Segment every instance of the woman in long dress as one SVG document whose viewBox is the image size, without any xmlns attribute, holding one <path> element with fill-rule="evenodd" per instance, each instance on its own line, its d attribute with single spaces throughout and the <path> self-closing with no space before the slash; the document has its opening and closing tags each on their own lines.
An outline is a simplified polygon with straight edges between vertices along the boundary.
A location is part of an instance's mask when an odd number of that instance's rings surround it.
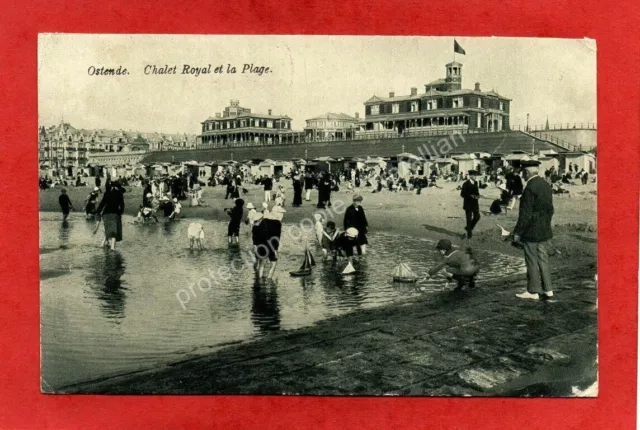
<svg viewBox="0 0 640 430">
<path fill-rule="evenodd" d="M 116 242 L 122 241 L 122 221 L 121 217 L 124 211 L 124 200 L 123 193 L 118 182 L 114 181 L 109 184 L 105 193 L 97 209 L 97 213 L 102 217 L 104 229 L 105 239 L 103 245 L 109 245 L 111 250 L 115 250 L 115 246 Z"/>
<path fill-rule="evenodd" d="M 292 204 L 294 207 L 298 207 L 302 205 L 302 199 L 303 185 L 301 181 L 300 176 L 296 175 L 294 178 L 293 183 L 294 195 Z"/>
</svg>

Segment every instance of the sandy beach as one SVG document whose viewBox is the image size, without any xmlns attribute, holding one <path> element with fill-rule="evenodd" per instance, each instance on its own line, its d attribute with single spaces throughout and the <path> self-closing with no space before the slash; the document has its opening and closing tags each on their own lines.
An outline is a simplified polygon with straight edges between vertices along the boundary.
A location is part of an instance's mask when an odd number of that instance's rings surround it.
<svg viewBox="0 0 640 430">
<path fill-rule="evenodd" d="M 229 346 L 208 354 L 141 371 L 64 387 L 56 392 L 126 393 L 250 393 L 468 395 L 553 395 L 570 396 L 594 384 L 596 377 L 596 229 L 595 184 L 571 186 L 571 195 L 554 196 L 555 209 L 551 261 L 557 299 L 552 303 L 524 303 L 513 296 L 526 287 L 525 274 L 488 282 L 474 290 L 458 292 L 447 291 L 375 309 L 362 310 L 325 320 L 306 328 L 276 332 L 260 339 Z M 419 196 L 414 192 L 360 191 L 372 231 L 431 239 L 449 238 L 456 244 L 522 257 L 522 252 L 503 241 L 496 223 L 511 231 L 517 219 L 517 209 L 498 216 L 483 215 L 470 242 L 460 239 L 465 223 L 457 183 L 443 183 L 441 188 L 424 189 Z M 228 220 L 223 208 L 231 206 L 232 201 L 224 199 L 224 187 L 205 188 L 203 197 L 206 207 L 190 207 L 184 201 L 184 223 L 191 219 Z M 297 223 L 306 218 L 311 219 L 316 211 L 315 202 L 305 202 L 301 208 L 291 208 L 292 191 L 288 181 L 283 181 L 287 191 L 285 223 Z M 126 187 L 126 214 L 135 215 L 142 198 L 142 188 Z M 56 212 L 59 190 L 51 189 L 40 192 L 40 211 Z M 340 191 L 331 195 L 335 210 L 334 219 L 339 227 L 342 222 L 339 202 L 350 203 L 354 193 Z M 69 188 L 68 193 L 77 210 L 81 210 L 89 188 Z M 250 192 L 242 198 L 258 206 L 263 201 L 262 187 L 244 185 Z M 498 193 L 496 187 L 483 190 L 479 206 L 484 213 Z M 318 198 L 314 189 L 312 199 Z"/>
<path fill-rule="evenodd" d="M 464 231 L 465 222 L 462 201 L 456 188 L 462 182 L 440 182 L 441 188 L 424 188 L 421 195 L 409 191 L 372 193 L 369 189 L 362 188 L 352 192 L 341 191 L 332 193 L 331 200 L 349 206 L 355 193 L 360 193 L 364 198 L 363 205 L 372 231 L 381 231 L 437 239 L 445 236 L 461 244 L 460 236 Z M 596 219 L 596 184 L 569 186 L 571 194 L 555 195 L 553 222 L 558 245 L 570 249 L 573 242 L 577 247 L 570 252 L 579 255 L 595 255 Z M 486 215 L 492 201 L 499 197 L 499 190 L 494 187 L 481 190 L 480 209 L 483 216 L 474 231 L 475 236 L 470 245 L 512 254 L 513 248 L 500 240 L 500 231 L 496 223 L 511 231 L 517 220 L 517 204 L 512 211 L 495 216 Z M 228 216 L 222 209 L 233 206 L 233 200 L 224 200 L 225 186 L 204 187 L 203 206 L 189 207 L 188 200 L 183 201 L 183 218 L 228 221 Z M 286 212 L 284 223 L 298 223 L 304 219 L 313 219 L 313 215 L 317 210 L 317 190 L 313 190 L 310 203 L 305 201 L 300 208 L 290 207 L 293 193 L 290 181 L 282 179 L 280 183 L 284 184 L 286 192 Z M 125 187 L 125 214 L 136 215 L 142 200 L 142 187 Z M 57 200 L 61 191 L 54 189 L 40 190 L 40 211 L 51 212 L 60 212 Z M 83 203 L 91 187 L 68 187 L 67 192 L 77 211 L 82 211 Z M 246 203 L 251 202 L 258 207 L 263 200 L 264 193 L 261 186 L 244 184 L 248 194 L 242 196 Z M 340 209 L 334 208 L 334 220 L 340 228 L 343 218 L 336 213 Z M 588 252 L 582 244 L 594 242 L 593 252 Z"/>
</svg>

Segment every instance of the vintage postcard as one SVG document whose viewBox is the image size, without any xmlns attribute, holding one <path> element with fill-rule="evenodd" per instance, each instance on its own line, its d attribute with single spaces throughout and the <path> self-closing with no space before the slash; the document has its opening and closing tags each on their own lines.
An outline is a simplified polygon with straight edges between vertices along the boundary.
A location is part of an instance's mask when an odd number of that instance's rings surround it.
<svg viewBox="0 0 640 430">
<path fill-rule="evenodd" d="M 595 41 L 541 38 L 40 34 L 38 41 L 38 124 L 40 238 L 41 390 L 46 393 L 387 395 L 436 396 L 598 396 L 596 235 L 597 131 Z"/>
</svg>

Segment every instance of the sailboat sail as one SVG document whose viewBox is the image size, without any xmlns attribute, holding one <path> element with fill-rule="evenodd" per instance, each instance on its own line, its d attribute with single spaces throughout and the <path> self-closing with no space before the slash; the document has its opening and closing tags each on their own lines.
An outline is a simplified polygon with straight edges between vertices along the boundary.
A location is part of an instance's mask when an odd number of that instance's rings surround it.
<svg viewBox="0 0 640 430">
<path fill-rule="evenodd" d="M 306 276 L 311 274 L 312 267 L 315 263 L 313 256 L 309 250 L 305 248 L 305 254 L 303 262 L 299 270 L 289 273 L 293 276 Z"/>
<path fill-rule="evenodd" d="M 399 263 L 395 268 L 393 272 L 393 277 L 394 281 L 405 282 L 414 282 L 418 279 L 416 275 L 407 264 L 403 263 Z"/>
<path fill-rule="evenodd" d="M 312 253 L 307 249 L 306 250 L 306 260 L 308 260 L 310 266 L 315 266 L 316 264 L 315 260 Z"/>
<path fill-rule="evenodd" d="M 354 273 L 356 271 L 350 261 L 349 261 L 347 265 L 343 271 L 342 272 L 343 275 L 350 274 Z"/>
</svg>

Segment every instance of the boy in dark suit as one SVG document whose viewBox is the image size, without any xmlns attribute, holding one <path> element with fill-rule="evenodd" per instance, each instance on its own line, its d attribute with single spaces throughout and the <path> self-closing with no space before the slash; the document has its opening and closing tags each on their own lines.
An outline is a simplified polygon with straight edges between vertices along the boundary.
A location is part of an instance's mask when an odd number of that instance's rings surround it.
<svg viewBox="0 0 640 430">
<path fill-rule="evenodd" d="M 516 294 L 517 298 L 537 300 L 541 298 L 547 299 L 553 296 L 548 256 L 549 241 L 552 237 L 551 221 L 554 211 L 552 197 L 552 188 L 545 180 L 538 175 L 538 161 L 533 160 L 522 162 L 523 174 L 526 184 L 520 202 L 519 214 L 517 224 L 514 230 L 514 242 L 523 244 L 528 282 L 526 293 Z"/>
<path fill-rule="evenodd" d="M 475 180 L 478 172 L 473 170 L 468 171 L 468 179 L 463 183 L 460 194 L 463 199 L 463 208 L 465 212 L 466 220 L 466 225 L 465 229 L 467 238 L 471 240 L 473 229 L 478 222 L 480 218 L 479 205 L 478 201 L 479 197 L 479 191 L 478 182 Z"/>
<path fill-rule="evenodd" d="M 358 230 L 357 243 L 357 247 L 358 255 L 366 254 L 366 248 L 368 241 L 366 235 L 368 231 L 368 222 L 365 214 L 364 209 L 361 205 L 363 197 L 359 195 L 355 195 L 353 198 L 353 204 L 346 208 L 344 219 L 344 229 L 345 231 L 350 228 L 354 228 Z"/>
</svg>

